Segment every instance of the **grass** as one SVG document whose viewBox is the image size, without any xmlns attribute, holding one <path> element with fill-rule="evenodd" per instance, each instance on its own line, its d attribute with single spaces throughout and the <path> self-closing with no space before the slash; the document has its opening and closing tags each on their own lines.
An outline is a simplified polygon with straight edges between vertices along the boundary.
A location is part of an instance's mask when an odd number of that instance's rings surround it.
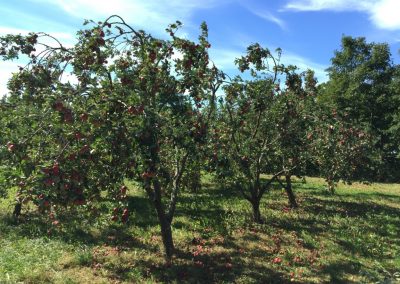
<svg viewBox="0 0 400 284">
<path fill-rule="evenodd" d="M 265 195 L 260 209 L 267 222 L 262 225 L 251 224 L 250 205 L 237 192 L 217 186 L 208 179 L 204 179 L 203 188 L 198 194 L 182 193 L 173 226 L 173 231 L 177 253 L 172 266 L 166 266 L 163 259 L 161 239 L 155 213 L 142 191 L 131 186 L 129 193 L 129 205 L 132 213 L 128 225 L 115 224 L 109 220 L 110 204 L 105 201 L 96 212 L 89 214 L 79 210 L 60 217 L 61 225 L 55 227 L 34 210 L 28 210 L 18 221 L 10 217 L 12 199 L 0 200 L 0 283 L 243 283 L 400 283 L 400 184 L 340 185 L 335 195 L 328 194 L 321 179 L 307 177 L 307 182 L 295 181 L 294 186 L 300 206 L 298 210 L 288 210 L 285 193 L 277 187 Z"/>
</svg>

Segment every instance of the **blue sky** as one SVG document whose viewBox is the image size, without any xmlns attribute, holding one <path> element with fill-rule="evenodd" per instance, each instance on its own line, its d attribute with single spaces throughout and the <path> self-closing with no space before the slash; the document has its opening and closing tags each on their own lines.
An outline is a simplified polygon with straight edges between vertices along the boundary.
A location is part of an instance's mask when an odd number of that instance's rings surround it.
<svg viewBox="0 0 400 284">
<path fill-rule="evenodd" d="M 278 47 L 283 49 L 282 62 L 296 65 L 302 69 L 310 68 L 316 71 L 317 77 L 321 83 L 327 79 L 324 71 L 329 65 L 334 50 L 340 48 L 341 35 L 364 36 L 370 41 L 390 43 L 394 60 L 399 63 L 400 35 L 400 0 L 228 0 L 171 0 L 167 1 L 157 0 L 114 0 L 110 1 L 92 0 L 0 0 L 0 34 L 36 32 L 43 31 L 54 35 L 66 44 L 73 44 L 76 31 L 82 27 L 83 19 L 103 20 L 111 14 L 118 14 L 127 20 L 132 26 L 146 30 L 156 36 L 165 37 L 165 27 L 178 19 L 185 24 L 180 34 L 191 39 L 196 39 L 201 21 L 206 21 L 209 27 L 210 41 L 212 45 L 210 52 L 215 64 L 229 74 L 235 74 L 234 59 L 242 54 L 249 44 L 257 42 L 273 50 Z M 5 83 L 11 72 L 17 69 L 18 62 L 0 62 L 0 96 L 6 92 Z"/>
</svg>

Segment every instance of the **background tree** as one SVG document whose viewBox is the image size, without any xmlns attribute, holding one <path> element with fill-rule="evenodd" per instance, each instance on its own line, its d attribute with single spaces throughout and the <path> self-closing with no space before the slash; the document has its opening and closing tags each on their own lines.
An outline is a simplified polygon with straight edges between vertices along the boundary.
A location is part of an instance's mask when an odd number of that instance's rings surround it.
<svg viewBox="0 0 400 284">
<path fill-rule="evenodd" d="M 289 206 L 293 208 L 298 207 L 294 193 L 292 189 L 291 178 L 292 175 L 300 176 L 306 174 L 306 166 L 309 159 L 307 133 L 312 126 L 313 118 L 313 111 L 315 103 L 316 87 L 316 81 L 314 74 L 311 70 L 301 73 L 297 73 L 297 68 L 294 66 L 289 66 L 283 69 L 286 77 L 286 87 L 282 90 L 277 86 L 279 90 L 275 96 L 270 114 L 270 120 L 274 122 L 276 140 L 274 154 L 274 161 L 270 166 L 269 172 L 277 172 L 282 171 L 282 175 L 286 178 L 283 183 L 279 177 L 277 180 L 286 191 L 289 201 Z"/>
<path fill-rule="evenodd" d="M 262 47 L 258 44 L 253 44 L 247 48 L 247 55 L 235 60 L 240 71 L 249 70 L 254 80 L 245 81 L 238 76 L 224 86 L 225 99 L 221 101 L 218 125 L 219 129 L 215 129 L 213 135 L 213 155 L 211 159 L 216 168 L 218 174 L 225 177 L 232 187 L 240 191 L 244 198 L 251 203 L 254 221 L 259 223 L 263 222 L 259 208 L 261 199 L 271 183 L 280 173 L 274 174 L 272 178 L 266 181 L 260 177 L 265 171 L 271 154 L 272 146 L 276 138 L 272 133 L 276 130 L 268 115 L 275 95 L 275 86 L 280 67 L 277 60 L 268 49 Z M 272 75 L 266 73 L 272 71 Z M 260 71 L 262 76 L 258 75 Z"/>
<path fill-rule="evenodd" d="M 367 166 L 370 156 L 372 145 L 371 137 L 362 129 L 357 128 L 342 121 L 335 112 L 331 113 L 325 109 L 321 109 L 318 113 L 317 119 L 308 135 L 309 142 L 308 147 L 310 147 L 309 151 L 314 162 L 318 167 L 320 175 L 325 178 L 327 183 L 329 192 L 334 193 L 337 183 L 341 180 L 349 183 L 354 180 L 358 179 L 357 173 L 362 172 Z"/>
<path fill-rule="evenodd" d="M 372 43 L 367 43 L 365 38 L 355 38 L 343 36 L 341 49 L 337 51 L 332 59 L 332 66 L 328 68 L 329 80 L 321 89 L 320 102 L 328 104 L 332 109 L 337 111 L 338 116 L 345 122 L 357 128 L 361 128 L 375 139 L 375 150 L 379 155 L 371 155 L 369 163 L 376 167 L 367 174 L 372 178 L 382 180 L 400 180 L 399 172 L 395 169 L 399 168 L 399 160 L 396 156 L 396 149 L 398 142 L 389 132 L 393 119 L 393 115 L 397 110 L 395 95 L 391 88 L 395 68 L 392 62 L 388 44 Z M 360 178 L 367 173 L 360 173 Z"/>
</svg>

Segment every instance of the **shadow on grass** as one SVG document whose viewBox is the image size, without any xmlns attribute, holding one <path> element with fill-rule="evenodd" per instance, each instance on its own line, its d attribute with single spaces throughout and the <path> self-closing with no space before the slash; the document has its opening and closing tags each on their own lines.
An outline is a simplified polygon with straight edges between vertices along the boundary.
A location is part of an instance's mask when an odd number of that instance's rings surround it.
<svg viewBox="0 0 400 284">
<path fill-rule="evenodd" d="M 239 248 L 232 242 L 228 241 L 223 244 L 224 249 L 230 251 L 237 251 L 232 253 L 214 252 L 194 256 L 192 252 L 179 249 L 176 250 L 176 257 L 172 265 L 158 264 L 145 260 L 141 260 L 136 264 L 140 267 L 147 267 L 145 278 L 150 277 L 158 283 L 235 283 L 240 278 L 243 283 L 288 283 L 289 279 L 285 278 L 283 274 L 261 265 L 248 261 L 243 261 L 242 256 L 237 252 Z M 131 281 L 128 270 L 124 273 L 114 274 L 120 281 Z"/>
<path fill-rule="evenodd" d="M 19 238 L 23 237 L 32 238 L 43 238 L 60 240 L 68 244 L 96 246 L 105 244 L 108 245 L 133 248 L 134 247 L 144 249 L 151 251 L 155 251 L 155 247 L 146 245 L 134 238 L 131 232 L 129 224 L 113 223 L 104 220 L 104 216 L 110 215 L 111 210 L 106 206 L 100 206 L 96 216 L 92 216 L 90 212 L 81 209 L 64 212 L 57 217 L 60 223 L 56 226 L 52 224 L 52 220 L 48 218 L 48 213 L 40 213 L 36 211 L 30 211 L 16 218 L 9 213 L 3 214 L 0 213 L 0 234 L 9 238 Z M 149 200 L 144 197 L 135 197 L 128 197 L 128 207 L 132 215 L 130 222 L 136 226 L 142 228 L 147 228 L 158 224 L 155 214 Z M 95 219 L 99 216 L 102 210 L 103 219 L 97 224 Z"/>
<path fill-rule="evenodd" d="M 338 215 L 343 218 L 365 217 L 368 215 L 400 216 L 400 209 L 395 208 L 390 206 L 379 204 L 371 202 L 364 202 L 362 203 L 354 201 L 334 200 L 335 199 L 328 200 L 324 200 L 319 198 L 313 197 L 308 197 L 306 206 L 304 209 L 313 214 L 323 214 L 327 216 L 331 216 Z"/>
<path fill-rule="evenodd" d="M 329 275 L 331 284 L 332 283 L 360 283 L 357 281 L 352 281 L 345 277 L 346 274 L 356 275 L 359 274 L 361 268 L 361 264 L 353 261 L 344 261 L 342 262 L 338 262 L 332 263 L 324 267 L 324 268 L 321 272 L 321 273 Z"/>
</svg>

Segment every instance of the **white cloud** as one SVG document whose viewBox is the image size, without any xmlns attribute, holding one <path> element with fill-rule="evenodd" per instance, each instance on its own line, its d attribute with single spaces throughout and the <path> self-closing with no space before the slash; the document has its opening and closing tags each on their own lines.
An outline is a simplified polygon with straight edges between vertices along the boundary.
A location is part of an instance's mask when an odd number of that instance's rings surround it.
<svg viewBox="0 0 400 284">
<path fill-rule="evenodd" d="M 47 3 L 50 5 L 56 5 L 70 15 L 84 19 L 103 20 L 107 17 L 114 14 L 122 17 L 126 21 L 134 26 L 145 27 L 153 32 L 163 32 L 169 23 L 174 23 L 177 19 L 189 26 L 191 17 L 196 10 L 203 9 L 208 9 L 233 0 L 224 0 L 220 1 L 216 0 L 189 1 L 183 0 L 172 0 L 168 1 L 158 0 L 116 0 L 110 1 L 88 0 L 36 0 L 34 1 Z"/>
<path fill-rule="evenodd" d="M 19 34 L 26 35 L 30 33 L 31 32 L 35 32 L 31 30 L 30 30 L 14 28 L 12 27 L 0 26 L 0 35 L 11 34 Z M 70 42 L 73 41 L 74 37 L 72 34 L 63 32 L 45 31 L 46 32 L 51 35 L 60 40 L 65 40 Z M 40 31 L 43 32 L 43 30 Z M 36 32 L 38 32 L 38 31 L 34 31 Z"/>
<path fill-rule="evenodd" d="M 226 72 L 232 71 L 237 69 L 234 63 L 234 60 L 245 54 L 245 51 L 239 51 L 231 49 L 214 48 L 210 50 L 210 58 L 217 68 Z"/>
<path fill-rule="evenodd" d="M 274 23 L 278 25 L 281 29 L 285 30 L 287 29 L 286 24 L 283 20 L 277 17 L 270 12 L 268 11 L 252 11 L 252 13 L 261 18 Z"/>
<path fill-rule="evenodd" d="M 257 2 L 246 0 L 238 0 L 241 6 L 245 8 L 250 12 L 256 16 L 261 18 L 267 21 L 274 23 L 280 27 L 281 29 L 286 30 L 287 28 L 286 24 L 283 20 L 264 8 L 263 7 L 259 2 Z"/>
<path fill-rule="evenodd" d="M 294 65 L 298 67 L 300 71 L 305 71 L 309 69 L 313 70 L 318 81 L 320 83 L 326 82 L 328 80 L 328 76 L 325 70 L 329 67 L 328 66 L 318 63 L 294 53 L 288 52 L 283 51 L 280 62 L 286 65 Z M 245 49 L 242 51 L 230 49 L 214 49 L 210 51 L 210 57 L 218 68 L 228 73 L 229 75 L 238 74 L 239 72 L 235 64 L 234 65 L 234 60 L 245 54 Z"/>
<path fill-rule="evenodd" d="M 400 29 L 400 1 L 396 0 L 383 0 L 385 1 L 380 1 L 375 5 L 373 13 L 371 14 L 371 18 L 375 24 L 379 27 L 384 29 L 395 30 Z"/>
<path fill-rule="evenodd" d="M 375 26 L 382 29 L 395 30 L 400 29 L 400 19 L 399 15 L 400 7 L 400 0 L 291 0 L 285 5 L 284 10 L 307 11 L 318 11 L 322 10 L 343 11 L 357 11 L 367 13 L 370 17 L 370 19 Z"/>
<path fill-rule="evenodd" d="M 369 0 L 291 0 L 285 7 L 285 9 L 301 11 L 308 11 L 331 10 L 338 11 L 353 10 L 364 10 L 369 8 L 375 1 Z"/>
<path fill-rule="evenodd" d="M 15 62 L 5 62 L 1 61 L 0 64 L 0 98 L 6 94 L 8 93 L 7 87 L 7 83 L 10 78 L 11 78 L 12 74 L 13 73 L 18 72 L 18 68 L 20 64 L 19 64 Z"/>
</svg>

